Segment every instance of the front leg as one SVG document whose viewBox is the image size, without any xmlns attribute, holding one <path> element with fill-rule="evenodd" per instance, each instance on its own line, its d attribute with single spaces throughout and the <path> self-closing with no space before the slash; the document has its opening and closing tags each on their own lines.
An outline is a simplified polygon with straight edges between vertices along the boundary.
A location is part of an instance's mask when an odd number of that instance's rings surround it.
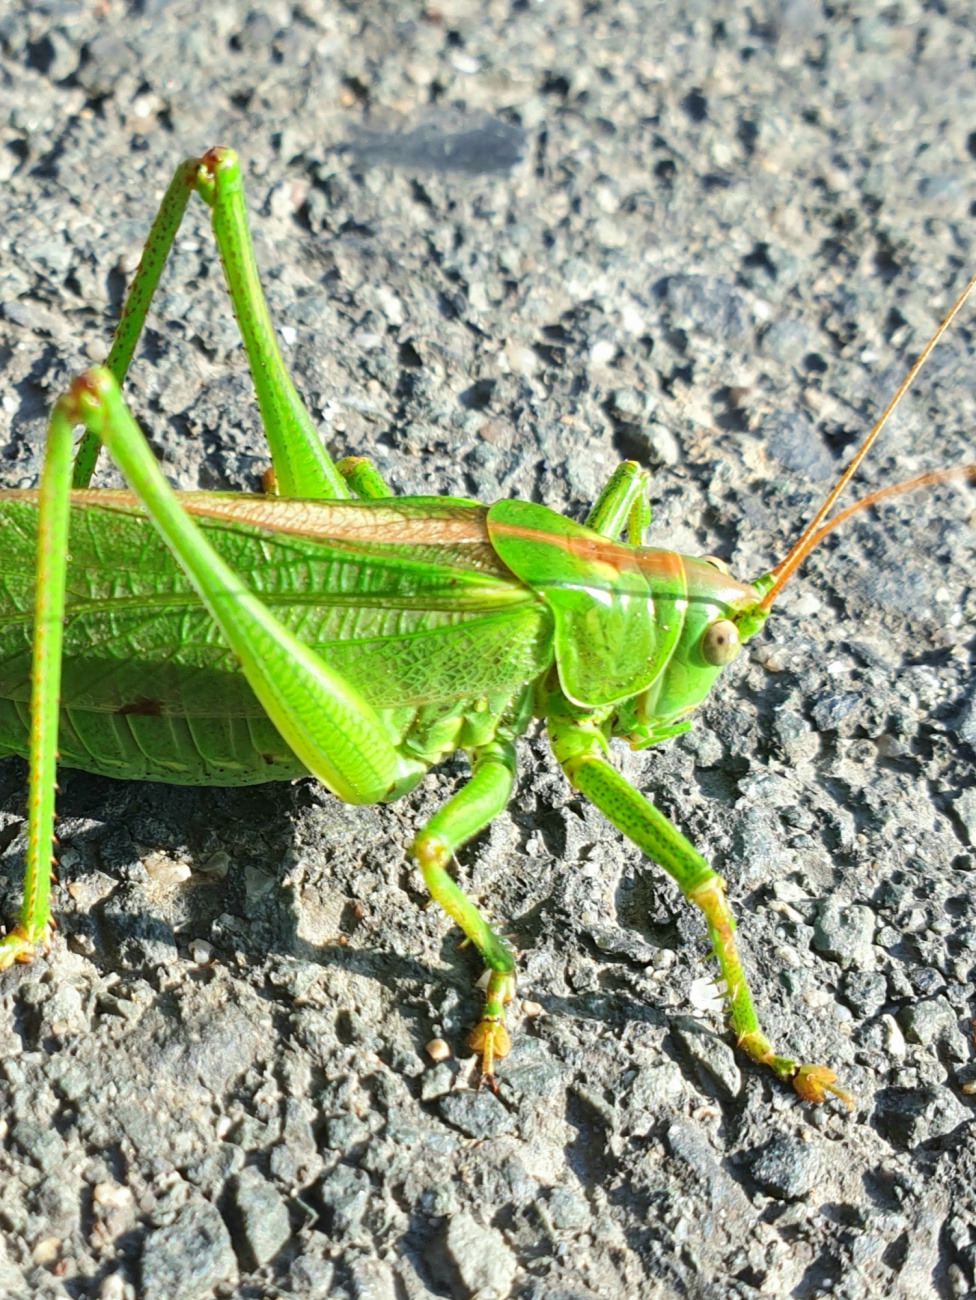
<svg viewBox="0 0 976 1300">
<path fill-rule="evenodd" d="M 482 1056 L 482 1074 L 493 1087 L 494 1061 L 508 1055 L 511 1041 L 504 1024 L 505 1006 L 513 999 L 515 987 L 515 959 L 509 944 L 493 931 L 480 912 L 448 874 L 447 869 L 457 849 L 485 827 L 508 803 L 514 784 L 516 765 L 514 746 L 508 741 L 497 739 L 474 752 L 472 777 L 417 834 L 411 849 L 431 895 L 452 918 L 483 956 L 490 973 L 482 1019 L 469 1036 L 468 1045 Z"/>
<path fill-rule="evenodd" d="M 827 1091 L 834 1094 L 853 1110 L 853 1099 L 847 1091 L 836 1085 L 836 1074 L 825 1066 L 802 1064 L 790 1056 L 778 1055 L 760 1028 L 748 983 L 738 953 L 734 935 L 736 924 L 726 898 L 725 882 L 669 820 L 603 757 L 605 741 L 597 726 L 586 720 L 550 715 L 546 720 L 553 750 L 572 784 L 603 812 L 607 819 L 672 876 L 687 899 L 702 910 L 725 987 L 729 1022 L 738 1044 L 754 1062 L 769 1067 L 779 1078 L 790 1081 L 798 1094 L 806 1101 L 823 1102 Z"/>
</svg>

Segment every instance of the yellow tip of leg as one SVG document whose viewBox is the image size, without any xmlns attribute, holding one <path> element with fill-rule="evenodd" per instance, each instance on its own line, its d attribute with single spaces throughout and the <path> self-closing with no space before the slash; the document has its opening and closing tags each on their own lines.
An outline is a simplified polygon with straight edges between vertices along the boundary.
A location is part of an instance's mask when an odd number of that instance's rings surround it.
<svg viewBox="0 0 976 1300">
<path fill-rule="evenodd" d="M 0 941 L 0 970 L 8 969 L 16 963 L 28 964 L 34 959 L 36 942 L 29 937 L 23 925 L 18 925 Z M 43 949 L 46 953 L 50 946 L 50 930 L 47 929 L 41 941 Z"/>
<path fill-rule="evenodd" d="M 854 1110 L 854 1096 L 846 1090 L 836 1084 L 837 1074 L 827 1067 L 814 1065 L 801 1065 L 792 1079 L 793 1088 L 803 1100 L 817 1104 L 824 1103 L 827 1091 L 840 1099 L 850 1111 Z"/>
<path fill-rule="evenodd" d="M 504 1025 L 498 1020 L 484 1018 L 474 1029 L 468 1037 L 468 1046 L 482 1056 L 482 1074 L 491 1086 L 494 1072 L 494 1062 L 507 1056 L 511 1050 L 511 1039 Z"/>
</svg>

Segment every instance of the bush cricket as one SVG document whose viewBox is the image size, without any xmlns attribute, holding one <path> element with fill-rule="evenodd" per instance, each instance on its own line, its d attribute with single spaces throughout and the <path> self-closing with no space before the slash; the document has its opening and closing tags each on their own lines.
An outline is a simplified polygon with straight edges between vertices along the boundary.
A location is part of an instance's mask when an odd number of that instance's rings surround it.
<svg viewBox="0 0 976 1300">
<path fill-rule="evenodd" d="M 260 286 L 248 230 L 240 167 L 232 150 L 217 148 L 178 167 L 153 225 L 106 362 L 78 377 L 52 410 L 39 489 L 0 492 L 0 528 L 5 566 L 0 625 L 0 752 L 26 754 L 30 764 L 28 849 L 21 920 L 0 944 L 0 967 L 27 961 L 48 942 L 56 764 L 117 777 L 191 784 L 242 785 L 309 774 L 351 804 L 390 801 L 405 793 L 445 756 L 462 749 L 470 761 L 471 777 L 416 835 L 411 850 L 429 891 L 479 951 L 489 970 L 483 1013 L 469 1040 L 489 1081 L 511 1045 L 503 1020 L 515 987 L 515 954 L 448 874 L 453 855 L 507 805 L 516 779 L 515 742 L 534 718 L 543 719 L 554 754 L 572 785 L 671 877 L 705 917 L 737 1046 L 810 1101 L 851 1100 L 830 1069 L 778 1053 L 761 1031 L 739 955 L 723 880 L 661 812 L 608 761 L 612 737 L 641 749 L 681 733 L 723 669 L 761 628 L 785 583 L 812 548 L 849 515 L 897 493 L 976 473 L 974 464 L 936 471 L 876 491 L 831 516 L 834 504 L 976 280 L 967 286 L 792 549 L 771 571 L 748 583 L 735 579 L 722 562 L 643 545 L 648 471 L 631 460 L 618 466 L 582 526 L 540 505 L 508 499 L 488 507 L 459 497 L 394 497 L 367 459 L 332 461 L 285 368 Z M 273 465 L 268 494 L 173 493 L 120 392 L 172 243 L 193 192 L 207 204 L 257 395 Z M 92 490 L 89 482 L 101 445 L 121 470 L 130 491 Z"/>
</svg>

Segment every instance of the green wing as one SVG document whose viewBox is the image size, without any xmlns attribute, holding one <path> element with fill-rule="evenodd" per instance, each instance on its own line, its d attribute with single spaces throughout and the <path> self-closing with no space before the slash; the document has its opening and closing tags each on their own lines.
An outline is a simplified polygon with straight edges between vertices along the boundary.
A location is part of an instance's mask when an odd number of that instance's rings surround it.
<svg viewBox="0 0 976 1300">
<path fill-rule="evenodd" d="M 345 675 L 375 707 L 397 707 L 504 689 L 532 680 L 548 662 L 549 621 L 541 604 L 497 562 L 482 530 L 482 541 L 399 544 L 388 521 L 402 518 L 405 509 L 432 514 L 445 508 L 439 498 L 424 502 L 351 504 L 348 509 L 370 518 L 370 540 L 317 537 L 203 516 L 198 520 L 215 548 L 293 632 Z M 148 708 L 183 715 L 260 713 L 260 708 L 216 628 L 146 517 L 133 507 L 86 505 L 72 511 L 63 702 L 72 707 L 115 712 Z M 4 557 L 0 589 L 0 699 L 28 698 L 37 507 L 30 493 L 0 499 L 0 545 Z"/>
</svg>

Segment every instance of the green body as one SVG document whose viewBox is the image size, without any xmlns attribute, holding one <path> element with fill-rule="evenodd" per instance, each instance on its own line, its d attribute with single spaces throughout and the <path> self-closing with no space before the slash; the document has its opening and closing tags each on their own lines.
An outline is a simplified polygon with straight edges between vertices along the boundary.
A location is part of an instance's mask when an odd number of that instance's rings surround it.
<svg viewBox="0 0 976 1300">
<path fill-rule="evenodd" d="M 394 499 L 368 462 L 332 464 L 284 368 L 260 289 L 247 229 L 239 166 L 230 151 L 214 150 L 179 167 L 153 227 L 106 365 L 79 377 L 53 410 L 39 490 L 0 493 L 0 753 L 29 754 L 31 779 L 27 865 L 21 922 L 0 944 L 0 966 L 27 959 L 47 937 L 56 762 L 122 778 L 230 785 L 312 774 L 343 800 L 366 803 L 396 799 L 447 753 L 464 751 L 472 776 L 418 834 L 411 849 L 428 888 L 482 954 L 490 970 L 484 1013 L 471 1038 L 487 1076 L 509 1048 L 503 1013 L 514 992 L 514 953 L 450 877 L 453 854 L 507 804 L 516 778 L 515 739 L 538 717 L 569 780 L 672 877 L 704 914 L 739 1045 L 810 1099 L 821 1100 L 834 1075 L 776 1054 L 759 1029 L 721 879 L 687 840 L 607 761 L 611 737 L 641 748 L 680 732 L 740 643 L 763 625 L 766 579 L 740 584 L 714 562 L 642 546 L 647 472 L 629 461 L 614 474 L 582 526 L 535 504 L 505 500 L 489 507 L 445 498 Z M 207 201 L 261 409 L 280 497 L 172 493 L 119 390 L 190 193 Z M 101 444 L 106 447 L 133 491 L 120 493 L 85 490 Z M 86 428 L 71 471 L 74 426 Z"/>
<path fill-rule="evenodd" d="M 268 500 L 264 525 L 203 516 L 197 520 L 211 547 L 247 578 L 248 585 L 281 622 L 328 663 L 377 713 L 392 744 L 422 772 L 456 749 L 476 750 L 501 732 L 517 736 L 537 710 L 540 687 L 557 656 L 576 703 L 609 702 L 580 699 L 589 684 L 579 659 L 589 651 L 601 689 L 613 678 L 607 666 L 611 641 L 642 666 L 622 700 L 648 702 L 643 723 L 664 727 L 706 691 L 719 670 L 698 663 L 692 684 L 688 666 L 703 625 L 752 592 L 699 562 L 671 552 L 616 546 L 593 534 L 593 547 L 608 553 L 602 585 L 599 562 L 588 557 L 571 587 L 551 584 L 552 547 L 564 540 L 554 527 L 584 531 L 539 506 L 529 508 L 551 530 L 540 556 L 537 542 L 522 546 L 549 571 L 549 580 L 533 588 L 498 559 L 487 508 L 442 497 L 306 505 L 316 515 L 314 531 L 296 532 L 291 501 Z M 61 763 L 103 775 L 186 784 L 242 785 L 309 774 L 275 729 L 193 586 L 134 498 L 127 494 L 77 493 L 71 516 L 59 740 Z M 5 558 L 0 610 L 0 754 L 27 754 L 37 518 L 36 492 L 0 492 L 0 544 Z M 609 590 L 621 594 L 620 560 L 629 550 L 663 576 L 656 585 L 634 568 L 642 599 L 631 601 L 623 633 L 599 599 Z M 577 622 L 553 612 L 549 600 L 571 595 Z M 414 543 L 397 537 L 427 529 L 432 540 Z M 191 514 L 201 499 L 189 493 L 184 501 Z M 697 588 L 688 600 L 688 573 L 697 577 Z"/>
<path fill-rule="evenodd" d="M 524 699 L 526 687 L 551 660 L 551 620 L 544 606 L 502 566 L 487 542 L 408 545 L 351 539 L 342 533 L 379 533 L 399 523 L 407 510 L 418 520 L 459 516 L 484 530 L 482 508 L 434 500 L 335 504 L 330 510 L 339 537 L 308 536 L 215 519 L 201 519 L 202 532 L 217 552 L 234 565 L 277 618 L 320 655 L 376 710 L 392 743 L 429 766 L 456 748 L 470 748 L 490 740 L 498 718 Z M 182 570 L 137 503 L 104 508 L 87 502 L 72 509 L 59 752 L 64 764 L 111 776 L 190 784 L 239 785 L 308 774 L 269 720 L 232 653 Z M 0 494 L 0 542 L 6 559 L 0 614 L 0 751 L 26 754 L 37 511 L 35 495 Z M 284 515 L 290 502 L 268 502 Z"/>
</svg>

